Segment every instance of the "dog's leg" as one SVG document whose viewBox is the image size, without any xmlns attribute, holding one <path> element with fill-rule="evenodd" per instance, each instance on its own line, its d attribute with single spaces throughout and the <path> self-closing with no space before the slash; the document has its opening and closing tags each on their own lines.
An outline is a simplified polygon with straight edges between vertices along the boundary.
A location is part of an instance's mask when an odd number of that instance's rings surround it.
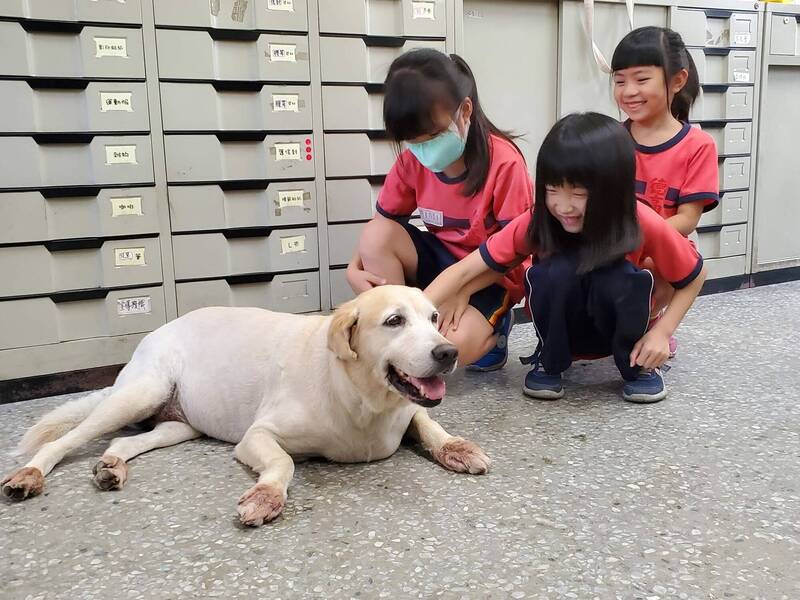
<svg viewBox="0 0 800 600">
<path fill-rule="evenodd" d="M 119 438 L 115 438 L 93 469 L 95 484 L 103 490 L 121 489 L 126 481 L 128 470 L 127 462 L 136 456 L 157 448 L 172 446 L 201 436 L 202 434 L 186 423 L 175 421 L 168 421 L 157 424 L 153 430 L 137 435 Z"/>
<path fill-rule="evenodd" d="M 431 453 L 435 460 L 450 470 L 474 474 L 485 474 L 489 469 L 491 461 L 477 444 L 459 437 L 452 436 L 430 417 L 424 408 L 419 408 L 413 417 L 407 432 L 409 436 L 419 441 Z"/>
<path fill-rule="evenodd" d="M 22 500 L 42 492 L 44 484 L 44 478 L 65 455 L 91 440 L 152 416 L 171 394 L 171 384 L 165 380 L 147 377 L 134 380 L 115 390 L 105 399 L 76 427 L 61 437 L 42 446 L 29 462 L 2 482 L 2 493 L 11 499 Z"/>
<path fill-rule="evenodd" d="M 294 463 L 290 455 L 283 450 L 268 430 L 255 423 L 246 433 L 241 442 L 236 446 L 235 455 L 238 460 L 249 466 L 259 474 L 257 484 L 249 489 L 239 500 L 238 507 L 241 522 L 246 525 L 259 526 L 274 519 L 282 512 L 287 496 L 288 486 L 294 474 Z"/>
</svg>

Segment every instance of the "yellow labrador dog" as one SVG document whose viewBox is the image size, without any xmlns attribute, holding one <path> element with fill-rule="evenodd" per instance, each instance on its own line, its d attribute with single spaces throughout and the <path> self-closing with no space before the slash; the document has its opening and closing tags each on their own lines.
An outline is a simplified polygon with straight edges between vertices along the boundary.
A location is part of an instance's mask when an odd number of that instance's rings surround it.
<svg viewBox="0 0 800 600">
<path fill-rule="evenodd" d="M 423 408 L 437 405 L 446 393 L 442 376 L 455 370 L 458 350 L 436 331 L 437 310 L 419 290 L 401 286 L 382 286 L 364 293 L 329 316 L 292 315 L 251 308 L 207 308 L 194 311 L 159 328 L 143 340 L 112 386 L 68 403 L 47 414 L 24 435 L 19 450 L 34 455 L 29 462 L 2 482 L 2 493 L 18 501 L 42 492 L 45 477 L 68 452 L 91 440 L 125 426 L 149 420 L 156 425 L 146 433 L 114 439 L 94 469 L 94 481 L 102 490 L 120 489 L 127 479 L 129 459 L 152 449 L 169 446 L 204 435 L 236 444 L 235 457 L 258 473 L 258 482 L 239 499 L 238 511 L 243 524 L 258 526 L 277 517 L 284 507 L 295 460 L 317 455 L 339 463 L 378 460 L 394 454 L 405 433 L 420 441 L 439 463 L 454 471 L 478 474 L 486 473 L 491 462 L 477 444 L 448 434 Z"/>
</svg>

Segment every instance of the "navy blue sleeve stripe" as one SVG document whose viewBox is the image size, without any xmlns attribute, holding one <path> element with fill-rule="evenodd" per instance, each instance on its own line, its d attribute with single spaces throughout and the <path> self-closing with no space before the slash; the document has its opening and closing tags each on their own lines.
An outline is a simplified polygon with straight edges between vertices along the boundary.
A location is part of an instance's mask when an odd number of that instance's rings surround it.
<svg viewBox="0 0 800 600">
<path fill-rule="evenodd" d="M 378 204 L 376 204 L 376 211 L 383 216 L 390 219 L 401 222 L 407 222 L 411 217 L 411 215 L 397 215 L 390 213 L 385 210 Z"/>
<path fill-rule="evenodd" d="M 717 202 L 719 201 L 719 194 L 711 192 L 701 192 L 680 196 L 678 197 L 676 201 L 679 204 L 696 201 L 705 200 L 713 200 Z"/>
<path fill-rule="evenodd" d="M 497 262 L 496 262 L 490 254 L 485 241 L 479 247 L 479 251 L 482 258 L 486 264 L 488 266 L 493 270 L 500 273 L 506 273 L 509 269 Z"/>
<path fill-rule="evenodd" d="M 677 282 L 672 282 L 671 285 L 676 289 L 680 289 L 684 288 L 697 278 L 701 271 L 703 266 L 703 260 L 702 256 L 698 256 L 698 261 L 691 273 L 683 279 Z"/>
</svg>

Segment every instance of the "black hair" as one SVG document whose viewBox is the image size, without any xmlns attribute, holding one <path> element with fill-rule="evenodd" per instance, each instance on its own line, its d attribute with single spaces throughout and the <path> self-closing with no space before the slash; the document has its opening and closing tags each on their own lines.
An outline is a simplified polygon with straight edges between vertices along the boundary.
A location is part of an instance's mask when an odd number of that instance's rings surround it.
<svg viewBox="0 0 800 600">
<path fill-rule="evenodd" d="M 669 81 L 684 68 L 688 73 L 687 82 L 680 91 L 675 94 L 669 108 L 673 116 L 680 121 L 688 121 L 690 109 L 700 90 L 699 78 L 696 66 L 680 35 L 671 29 L 653 26 L 649 26 L 636 29 L 627 34 L 618 44 L 613 54 L 611 67 L 613 72 L 637 66 L 653 66 L 662 68 L 667 89 L 667 97 L 669 97 Z"/>
<path fill-rule="evenodd" d="M 491 159 L 489 137 L 491 133 L 513 143 L 513 136 L 497 128 L 483 112 L 478 96 L 474 75 L 464 59 L 455 54 L 447 55 L 433 49 L 421 48 L 404 53 L 392 62 L 384 86 L 383 118 L 387 134 L 397 143 L 431 133 L 437 128 L 433 118 L 433 111 L 438 105 L 454 113 L 468 96 L 471 100 L 473 109 L 464 154 L 467 173 L 462 185 L 462 194 L 468 197 L 472 196 L 482 189 L 487 179 Z"/>
<path fill-rule="evenodd" d="M 569 114 L 557 122 L 546 136 L 538 153 L 535 178 L 535 200 L 533 218 L 527 235 L 532 247 L 543 256 L 567 252 L 577 255 L 579 273 L 584 273 L 619 259 L 639 246 L 641 235 L 638 223 L 635 190 L 635 150 L 632 138 L 620 123 L 607 115 L 592 112 Z M 561 224 L 549 211 L 546 204 L 546 186 L 560 186 L 566 184 L 584 186 L 588 191 L 582 231 L 574 234 L 566 231 Z"/>
</svg>

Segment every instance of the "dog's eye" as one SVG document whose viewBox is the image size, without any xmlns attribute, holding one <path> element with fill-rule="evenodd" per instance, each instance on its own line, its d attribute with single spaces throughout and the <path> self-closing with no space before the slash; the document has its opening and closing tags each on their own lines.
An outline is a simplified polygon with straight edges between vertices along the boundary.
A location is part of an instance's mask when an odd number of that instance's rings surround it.
<svg viewBox="0 0 800 600">
<path fill-rule="evenodd" d="M 399 315 L 392 315 L 384 321 L 384 325 L 388 327 L 397 327 L 401 326 L 405 323 L 405 319 Z"/>
<path fill-rule="evenodd" d="M 434 312 L 432 315 L 431 320 L 433 324 L 437 324 L 438 322 L 439 314 L 438 312 Z"/>
</svg>

